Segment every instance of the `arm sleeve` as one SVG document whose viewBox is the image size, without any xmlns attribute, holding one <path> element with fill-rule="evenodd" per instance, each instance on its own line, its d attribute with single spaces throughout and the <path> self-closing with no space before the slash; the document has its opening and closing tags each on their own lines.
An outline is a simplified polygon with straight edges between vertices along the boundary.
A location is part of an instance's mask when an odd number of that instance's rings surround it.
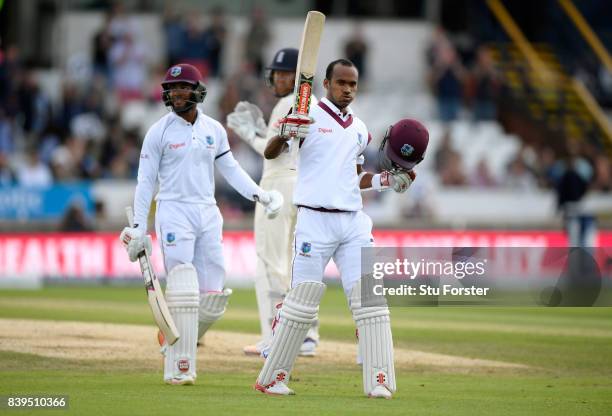
<svg viewBox="0 0 612 416">
<path fill-rule="evenodd" d="M 162 154 L 161 137 L 157 129 L 151 128 L 146 134 L 141 151 L 138 170 L 137 183 L 134 200 L 134 223 L 145 227 L 146 233 L 147 221 L 151 203 L 155 189 Z"/>
<path fill-rule="evenodd" d="M 370 143 L 372 141 L 372 137 L 371 133 L 368 132 L 367 135 L 367 139 L 362 147 L 360 154 L 361 155 L 363 155 L 364 154 L 367 147 Z"/>
<path fill-rule="evenodd" d="M 226 180 L 230 185 L 244 197 L 254 202 L 256 196 L 260 195 L 263 191 L 250 177 L 241 167 L 235 159 L 230 151 L 228 151 L 215 160 L 215 165 Z"/>
</svg>

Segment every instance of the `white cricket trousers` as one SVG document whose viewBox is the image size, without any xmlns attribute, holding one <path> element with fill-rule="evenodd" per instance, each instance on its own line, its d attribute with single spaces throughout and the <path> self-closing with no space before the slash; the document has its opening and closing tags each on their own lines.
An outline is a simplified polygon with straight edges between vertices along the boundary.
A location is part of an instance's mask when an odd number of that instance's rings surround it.
<svg viewBox="0 0 612 416">
<path fill-rule="evenodd" d="M 158 201 L 156 213 L 156 233 L 162 249 L 166 274 L 176 265 L 189 263 L 193 264 L 197 272 L 200 292 L 219 292 L 223 290 L 225 278 L 224 260 L 222 246 L 222 230 L 223 220 L 217 205 L 192 204 L 175 201 Z"/>
<path fill-rule="evenodd" d="M 292 201 L 296 177 L 295 173 L 290 173 L 283 175 L 277 175 L 262 178 L 260 185 L 265 190 L 275 189 L 284 196 L 284 203 L 277 217 L 268 220 L 264 207 L 260 204 L 256 204 L 255 210 L 254 233 L 257 257 L 255 280 L 255 285 L 262 339 L 267 341 L 272 335 L 271 325 L 276 312 L 275 306 L 281 301 L 290 288 L 291 276 L 291 263 L 293 247 L 293 236 L 296 222 L 297 210 Z"/>
<path fill-rule="evenodd" d="M 321 282 L 326 265 L 332 257 L 340 272 L 343 288 L 348 297 L 352 288 L 361 278 L 361 247 L 373 247 L 372 220 L 363 211 L 349 212 L 322 212 L 307 208 L 299 207 L 294 241 L 294 250 L 291 287 L 294 287 L 303 282 L 310 281 Z"/>
</svg>

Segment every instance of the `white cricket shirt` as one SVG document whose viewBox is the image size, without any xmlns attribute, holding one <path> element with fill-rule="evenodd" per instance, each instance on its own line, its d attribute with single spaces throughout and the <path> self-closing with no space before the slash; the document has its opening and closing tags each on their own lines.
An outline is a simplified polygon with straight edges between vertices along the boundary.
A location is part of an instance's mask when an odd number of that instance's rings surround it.
<svg viewBox="0 0 612 416">
<path fill-rule="evenodd" d="M 261 191 L 239 166 L 231 154 L 226 131 L 220 123 L 198 110 L 197 117 L 193 125 L 173 112 L 168 113 L 153 125 L 146 134 L 141 151 L 134 205 L 135 224 L 146 224 L 151 202 L 157 181 L 159 181 L 159 191 L 156 197 L 158 201 L 168 200 L 211 205 L 216 203 L 214 196 L 215 189 L 214 180 L 215 164 L 230 184 L 246 197 L 250 199 Z"/>
<path fill-rule="evenodd" d="M 354 115 L 349 106 L 346 115 L 342 115 L 341 111 L 325 97 L 317 105 L 311 106 L 310 115 L 315 121 L 310 127 L 308 136 L 304 139 L 299 151 L 298 164 L 298 177 L 294 195 L 294 204 L 308 207 L 347 211 L 359 211 L 362 207 L 362 200 L 360 192 L 356 167 L 357 157 L 363 153 L 369 141 L 369 135 L 366 125 Z"/>
</svg>

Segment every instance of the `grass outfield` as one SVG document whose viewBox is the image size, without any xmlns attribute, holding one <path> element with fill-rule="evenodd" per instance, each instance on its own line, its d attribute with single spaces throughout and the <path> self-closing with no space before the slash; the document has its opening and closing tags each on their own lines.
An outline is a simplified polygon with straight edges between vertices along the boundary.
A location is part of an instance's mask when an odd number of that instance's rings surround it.
<svg viewBox="0 0 612 416">
<path fill-rule="evenodd" d="M 131 349 L 143 348 L 144 354 L 119 354 L 116 360 L 88 358 L 74 359 L 80 352 L 58 345 L 54 348 L 67 349 L 62 356 L 50 356 L 17 348 L 20 334 L 7 336 L 6 331 L 0 333 L 0 395 L 19 394 L 66 394 L 70 396 L 70 409 L 61 413 L 92 415 L 99 414 L 242 414 L 246 415 L 298 413 L 323 414 L 446 415 L 500 414 L 569 415 L 612 415 L 612 308 L 392 308 L 392 324 L 396 348 L 409 354 L 418 352 L 441 354 L 432 356 L 488 360 L 509 364 L 505 367 L 438 365 L 432 361 L 403 362 L 397 367 L 398 391 L 391 401 L 369 400 L 362 396 L 361 373 L 359 366 L 317 359 L 298 359 L 291 384 L 297 396 L 276 398 L 259 395 L 251 389 L 262 361 L 241 357 L 239 349 L 228 350 L 224 358 L 200 366 L 197 386 L 163 386 L 160 356 L 153 353 L 147 337 L 154 332 L 142 288 L 105 287 L 89 288 L 50 287 L 39 291 L 0 291 L 0 320 L 15 319 L 91 322 L 84 327 L 102 327 L 96 323 L 130 324 L 134 330 Z M 351 351 L 354 332 L 354 327 L 341 289 L 329 287 L 320 309 L 322 343 L 333 341 Z M 258 333 L 254 291 L 238 290 L 232 296 L 227 314 L 215 327 L 222 336 Z M 86 331 L 77 338 L 85 340 L 91 336 Z M 145 342 L 136 336 L 144 330 Z M 206 347 L 199 354 L 206 357 Z M 39 334 L 23 334 L 33 338 Z M 15 414 L 30 414 L 26 410 Z"/>
</svg>

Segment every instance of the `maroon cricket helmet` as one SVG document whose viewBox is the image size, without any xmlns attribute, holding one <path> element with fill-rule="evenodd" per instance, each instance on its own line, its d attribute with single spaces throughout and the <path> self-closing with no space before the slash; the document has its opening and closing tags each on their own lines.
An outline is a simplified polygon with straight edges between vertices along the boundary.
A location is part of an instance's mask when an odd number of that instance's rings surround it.
<svg viewBox="0 0 612 416">
<path fill-rule="evenodd" d="M 199 103 L 202 103 L 207 93 L 207 89 L 202 80 L 202 76 L 199 70 L 191 64 L 181 63 L 170 67 L 161 83 L 163 90 L 162 97 L 165 105 L 172 107 L 175 112 L 181 112 L 186 111 Z M 170 85 L 174 83 L 187 83 L 191 85 L 193 90 L 187 105 L 180 108 L 174 108 L 170 95 Z"/>
<path fill-rule="evenodd" d="M 381 144 L 379 151 L 380 163 L 382 168 L 386 170 L 395 170 L 399 169 L 407 171 L 411 170 L 419 163 L 423 160 L 429 141 L 429 134 L 427 129 L 419 121 L 412 119 L 402 119 L 389 127 Z"/>
</svg>

